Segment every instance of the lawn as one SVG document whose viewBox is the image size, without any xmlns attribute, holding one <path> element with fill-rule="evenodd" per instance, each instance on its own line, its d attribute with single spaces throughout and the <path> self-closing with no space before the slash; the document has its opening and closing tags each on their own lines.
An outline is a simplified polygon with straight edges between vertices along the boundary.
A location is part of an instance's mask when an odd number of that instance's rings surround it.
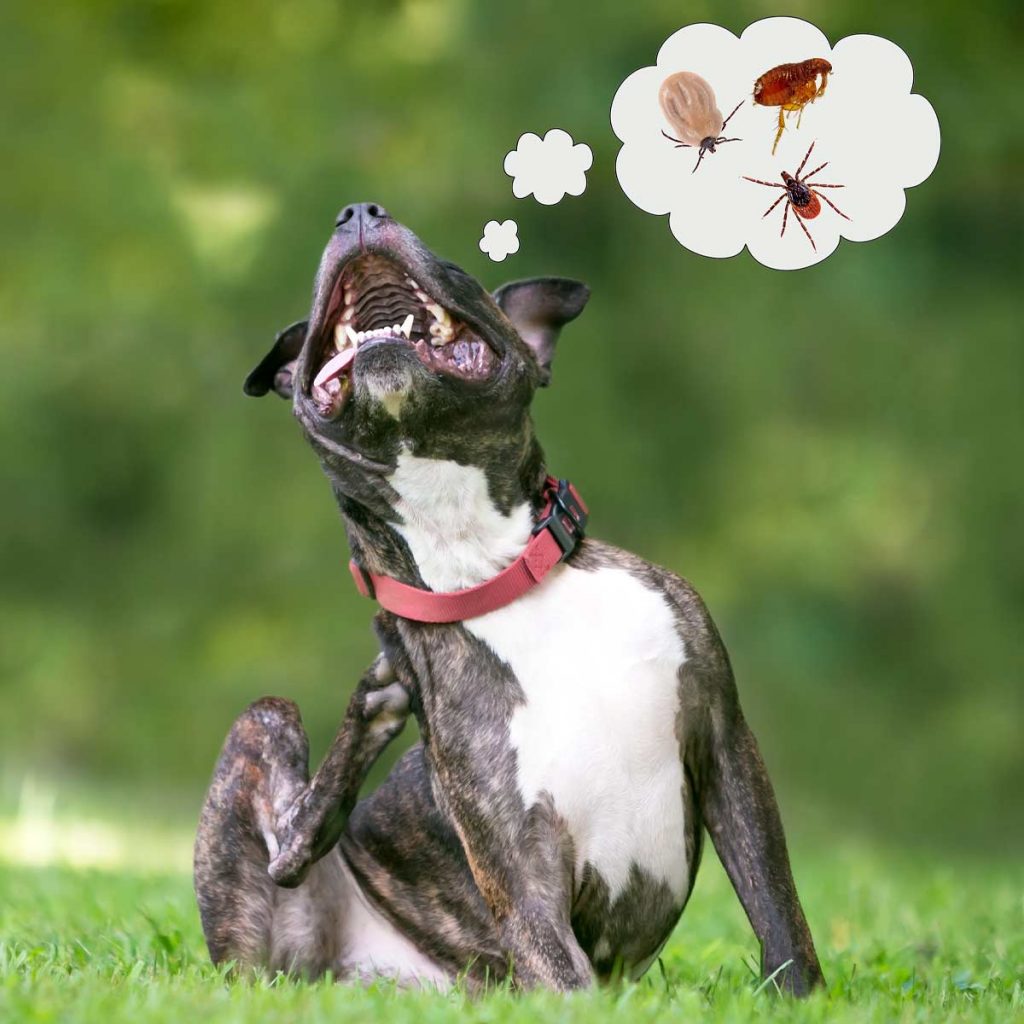
<svg viewBox="0 0 1024 1024">
<path fill-rule="evenodd" d="M 757 949 L 741 911 L 713 854 L 706 857 L 692 902 L 656 968 L 639 982 L 568 997 L 549 994 L 515 995 L 500 990 L 474 999 L 463 993 L 401 991 L 388 984 L 363 989 L 324 982 L 310 984 L 279 978 L 240 982 L 228 980 L 207 962 L 187 873 L 187 831 L 155 833 L 139 823 L 117 824 L 87 826 L 82 822 L 25 831 L 8 822 L 0 828 L 0 1022 L 118 1022 L 395 1021 L 642 1021 L 659 1019 L 725 1021 L 1024 1021 L 1024 871 L 1017 863 L 949 862 L 847 845 L 810 852 L 795 844 L 795 869 L 829 982 L 828 990 L 801 1004 L 779 997 L 752 974 Z"/>
</svg>

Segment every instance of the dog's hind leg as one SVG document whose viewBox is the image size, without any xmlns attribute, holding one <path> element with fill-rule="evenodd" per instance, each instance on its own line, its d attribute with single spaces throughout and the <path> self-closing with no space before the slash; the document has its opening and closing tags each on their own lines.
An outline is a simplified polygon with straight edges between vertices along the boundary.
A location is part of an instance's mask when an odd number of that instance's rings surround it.
<svg viewBox="0 0 1024 1024">
<path fill-rule="evenodd" d="M 315 976 L 342 962 L 343 913 L 350 902 L 352 883 L 334 846 L 370 767 L 383 748 L 404 723 L 408 697 L 391 678 L 385 662 L 378 660 L 356 687 L 342 727 L 318 776 L 320 788 L 308 784 L 308 742 L 295 704 L 273 696 L 253 703 L 237 720 L 225 741 L 203 809 L 195 847 L 194 880 L 204 932 L 212 959 L 218 963 L 231 960 L 243 966 L 293 971 Z M 276 885 L 269 868 L 285 856 L 295 871 L 281 875 L 293 888 Z"/>
<path fill-rule="evenodd" d="M 267 871 L 271 850 L 276 854 L 275 819 L 307 784 L 308 742 L 297 708 L 291 701 L 269 696 L 252 704 L 235 722 L 223 746 L 201 814 L 194 852 L 194 882 L 203 928 L 211 957 L 215 963 L 234 961 L 241 967 L 272 967 L 273 928 L 277 899 L 276 887 Z"/>
</svg>

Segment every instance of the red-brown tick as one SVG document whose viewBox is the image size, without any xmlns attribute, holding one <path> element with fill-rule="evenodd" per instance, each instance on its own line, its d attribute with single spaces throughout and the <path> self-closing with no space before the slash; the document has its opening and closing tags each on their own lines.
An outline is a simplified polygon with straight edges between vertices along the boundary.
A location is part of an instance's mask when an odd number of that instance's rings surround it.
<svg viewBox="0 0 1024 1024">
<path fill-rule="evenodd" d="M 801 173 L 808 160 L 815 143 L 813 141 L 794 175 L 781 171 L 783 182 L 771 182 L 744 176 L 744 180 L 774 188 L 783 188 L 783 194 L 767 209 L 762 218 L 766 217 L 784 200 L 786 201 L 780 237 L 784 235 L 787 224 L 789 208 L 792 207 L 799 224 L 816 252 L 816 245 L 804 221 L 816 218 L 821 212 L 821 200 L 828 204 L 835 212 L 848 221 L 852 220 L 824 195 L 820 194 L 816 189 L 827 188 L 844 188 L 844 184 L 829 184 L 810 181 L 813 176 L 828 165 L 828 160 L 801 177 Z"/>
</svg>

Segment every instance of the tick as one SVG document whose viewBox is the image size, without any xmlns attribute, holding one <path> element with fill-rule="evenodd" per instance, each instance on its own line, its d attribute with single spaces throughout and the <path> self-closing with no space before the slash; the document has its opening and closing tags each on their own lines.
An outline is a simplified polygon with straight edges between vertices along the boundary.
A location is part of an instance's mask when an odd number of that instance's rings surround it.
<svg viewBox="0 0 1024 1024">
<path fill-rule="evenodd" d="M 741 140 L 737 138 L 726 138 L 720 134 L 742 104 L 743 100 L 735 107 L 728 117 L 723 120 L 713 90 L 707 81 L 694 72 L 682 71 L 671 75 L 664 80 L 659 90 L 659 102 L 665 117 L 678 137 L 674 137 L 662 130 L 662 135 L 676 144 L 676 148 L 699 147 L 699 155 L 691 173 L 697 170 L 706 152 L 716 152 L 716 146 L 724 143 Z"/>
<path fill-rule="evenodd" d="M 784 235 L 787 224 L 789 208 L 792 207 L 799 224 L 816 252 L 816 245 L 804 221 L 816 218 L 821 212 L 821 200 L 828 204 L 835 212 L 848 221 L 852 220 L 823 194 L 819 193 L 816 189 L 842 188 L 846 185 L 811 182 L 812 177 L 828 165 L 828 160 L 801 177 L 801 173 L 816 143 L 812 142 L 803 160 L 793 176 L 782 170 L 782 182 L 771 182 L 744 176 L 744 180 L 774 188 L 783 188 L 783 193 L 765 212 L 762 218 L 766 217 L 784 200 L 786 201 L 780 237 Z"/>
<path fill-rule="evenodd" d="M 797 63 L 781 64 L 765 72 L 754 82 L 753 93 L 754 104 L 779 107 L 778 128 L 772 150 L 774 156 L 785 127 L 784 114 L 799 111 L 797 126 L 799 130 L 803 108 L 824 94 L 832 68 L 831 64 L 823 58 L 813 58 Z"/>
</svg>

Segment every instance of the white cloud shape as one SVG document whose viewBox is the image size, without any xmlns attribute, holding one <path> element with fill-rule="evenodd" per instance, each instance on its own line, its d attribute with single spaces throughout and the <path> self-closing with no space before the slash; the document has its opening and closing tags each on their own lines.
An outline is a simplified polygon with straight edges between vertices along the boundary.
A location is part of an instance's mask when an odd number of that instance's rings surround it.
<svg viewBox="0 0 1024 1024">
<path fill-rule="evenodd" d="M 579 197 L 586 189 L 586 171 L 592 166 L 593 156 L 590 147 L 584 143 L 574 144 L 572 138 L 567 132 L 556 128 L 548 131 L 542 139 L 534 133 L 524 133 L 518 141 L 516 149 L 506 153 L 503 170 L 513 178 L 513 193 L 517 199 L 533 194 L 538 202 L 544 205 L 556 205 L 567 194 Z"/>
<path fill-rule="evenodd" d="M 508 255 L 516 253 L 520 249 L 520 244 L 517 234 L 517 223 L 513 220 L 506 220 L 500 223 L 492 219 L 485 226 L 483 235 L 479 242 L 479 247 L 492 261 L 499 262 L 503 261 Z"/>
<path fill-rule="evenodd" d="M 912 93 L 913 70 L 908 56 L 894 43 L 873 35 L 844 37 L 834 48 L 815 26 L 795 18 L 769 18 L 750 25 L 739 38 L 716 24 L 689 25 L 669 37 L 658 52 L 657 64 L 634 71 L 619 87 L 611 108 L 612 128 L 623 143 L 615 167 L 622 191 L 640 210 L 669 217 L 670 230 L 684 247 L 708 257 L 730 257 L 746 247 L 761 264 L 778 269 L 799 269 L 821 261 L 835 250 L 841 237 L 862 242 L 884 235 L 901 219 L 906 203 L 905 189 L 925 181 L 937 162 L 940 142 L 939 125 L 933 108 L 924 97 Z M 660 132 L 675 134 L 662 113 L 657 93 L 664 78 L 682 69 L 695 72 L 710 82 L 724 116 L 743 99 L 725 134 L 741 139 L 708 152 L 694 174 L 695 149 L 676 149 Z M 753 104 L 752 85 L 760 75 L 779 64 L 801 61 L 813 57 L 826 58 L 834 68 L 823 96 L 803 109 L 799 131 L 796 113 L 790 114 L 775 156 L 771 153 L 780 108 Z M 823 202 L 820 216 L 804 222 L 814 239 L 813 249 L 791 209 L 785 235 L 780 237 L 785 200 L 764 218 L 767 209 L 782 192 L 743 180 L 745 176 L 781 183 L 781 171 L 794 174 L 813 141 L 814 151 L 803 175 L 827 160 L 829 165 L 813 180 L 845 187 L 821 191 L 851 219 L 847 222 Z"/>
</svg>

